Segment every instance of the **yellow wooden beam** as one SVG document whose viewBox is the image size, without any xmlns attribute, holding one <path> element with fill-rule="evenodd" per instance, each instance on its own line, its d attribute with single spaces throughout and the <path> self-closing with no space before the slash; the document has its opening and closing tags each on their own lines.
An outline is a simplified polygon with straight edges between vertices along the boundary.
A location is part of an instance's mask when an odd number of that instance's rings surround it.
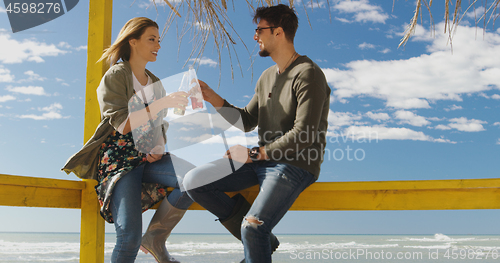
<svg viewBox="0 0 500 263">
<path fill-rule="evenodd" d="M 365 181 L 343 182 L 331 182 L 318 184 L 316 183 L 310 186 L 309 189 L 313 189 L 315 191 L 320 191 L 325 190 L 329 191 L 336 190 L 383 190 L 422 189 L 453 189 L 476 188 L 483 188 L 500 187 L 500 179 L 496 178 L 489 179 L 462 179 L 440 180 L 416 180 L 394 181 Z"/>
<path fill-rule="evenodd" d="M 34 187 L 10 185 L 0 185 L 0 205 L 5 206 L 39 207 L 60 208 L 70 208 L 79 209 L 81 206 L 81 200 L 80 196 L 81 190 L 75 190 L 61 189 L 38 187 Z"/>
<path fill-rule="evenodd" d="M 297 199 L 290 210 L 303 211 L 363 210 L 445 210 L 468 209 L 500 209 L 500 179 L 462 179 L 460 180 L 384 181 L 360 182 L 317 182 L 306 189 Z M 258 185 L 239 192 L 252 203 L 259 191 Z M 204 210 L 201 206 L 195 203 L 188 209 L 195 210 Z M 237 193 L 229 193 L 230 197 Z"/>
<path fill-rule="evenodd" d="M 77 181 L 73 181 L 53 179 L 0 174 L 0 205 L 7 206 L 41 207 L 60 208 L 73 208 L 77 209 L 81 207 L 81 198 L 80 196 L 81 190 L 85 188 L 85 183 Z"/>
<path fill-rule="evenodd" d="M 340 210 L 435 210 L 458 209 L 500 209 L 500 179 L 464 179 L 462 180 L 439 180 L 405 181 L 346 182 L 319 182 L 312 185 L 303 192 L 292 206 L 291 210 L 311 211 Z M 75 181 L 8 175 L 0 174 L 0 205 L 11 206 L 46 207 L 73 208 L 83 208 L 83 204 L 93 208 L 92 215 L 100 219 L 99 208 L 94 190 L 95 180 Z M 259 192 L 258 185 L 240 192 L 248 201 L 253 201 Z M 193 210 L 204 210 L 199 204 L 194 204 L 189 208 Z M 82 220 L 86 220 L 87 216 L 83 216 Z M 88 194 L 84 199 L 83 194 Z M 228 193 L 232 195 L 237 193 Z"/>
<path fill-rule="evenodd" d="M 0 185 L 11 185 L 24 186 L 41 187 L 63 189 L 71 189 L 80 190 L 85 188 L 85 183 L 79 181 L 67 180 L 51 179 L 36 177 L 20 176 L 0 174 Z"/>
<path fill-rule="evenodd" d="M 460 180 L 433 180 L 411 181 L 384 181 L 362 182 L 341 182 L 315 183 L 303 192 L 291 208 L 291 210 L 313 211 L 336 210 L 440 210 L 463 209 L 500 209 L 500 179 L 464 179 Z M 249 192 L 250 201 L 258 192 L 257 188 Z"/>
</svg>

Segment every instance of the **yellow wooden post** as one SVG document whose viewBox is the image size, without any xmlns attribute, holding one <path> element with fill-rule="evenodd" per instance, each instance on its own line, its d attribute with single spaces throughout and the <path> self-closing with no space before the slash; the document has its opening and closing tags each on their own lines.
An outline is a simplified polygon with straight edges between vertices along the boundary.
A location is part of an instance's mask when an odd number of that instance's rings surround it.
<svg viewBox="0 0 500 263">
<path fill-rule="evenodd" d="M 100 114 L 96 91 L 102 77 L 109 67 L 109 65 L 105 62 L 96 63 L 101 56 L 104 49 L 108 47 L 111 43 L 112 8 L 112 0 L 90 0 L 88 39 L 86 88 L 85 105 L 84 136 L 84 142 L 86 142 L 93 134 L 100 121 Z"/>
<path fill-rule="evenodd" d="M 85 263 L 104 263 L 104 221 L 99 214 L 99 206 L 94 188 L 97 182 L 93 180 L 85 180 L 86 188 L 82 190 L 81 207 L 81 223 L 80 246 L 80 262 Z"/>
<path fill-rule="evenodd" d="M 85 107 L 84 134 L 84 142 L 86 142 L 93 134 L 100 121 L 100 116 L 99 107 L 96 94 L 96 90 L 102 77 L 108 68 L 107 63 L 96 63 L 105 48 L 109 47 L 111 43 L 112 7 L 112 0 L 90 0 L 89 5 L 89 23 L 88 36 L 86 92 Z M 86 188 L 82 191 L 80 249 L 80 262 L 85 263 L 97 263 L 104 262 L 104 221 L 99 214 L 99 207 L 98 202 L 94 188 L 96 182 L 92 180 L 84 180 L 86 184 Z"/>
</svg>

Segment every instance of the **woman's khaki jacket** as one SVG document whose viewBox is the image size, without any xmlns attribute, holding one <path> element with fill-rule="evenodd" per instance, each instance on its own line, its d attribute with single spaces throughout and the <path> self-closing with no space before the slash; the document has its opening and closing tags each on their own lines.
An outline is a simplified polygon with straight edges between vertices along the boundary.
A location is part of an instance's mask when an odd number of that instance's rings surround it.
<svg viewBox="0 0 500 263">
<path fill-rule="evenodd" d="M 97 169 L 99 161 L 99 151 L 102 144 L 108 137 L 112 131 L 117 129 L 128 117 L 128 105 L 129 101 L 134 94 L 133 79 L 132 71 L 129 62 L 125 61 L 114 65 L 106 72 L 97 89 L 97 94 L 101 115 L 101 121 L 92 137 L 86 142 L 82 149 L 68 159 L 62 170 L 68 174 L 72 172 L 81 179 L 92 179 L 97 180 Z M 154 85 L 161 85 L 160 79 L 147 70 L 145 71 L 151 78 Z M 155 89 L 155 96 L 158 98 L 165 96 L 165 91 L 163 87 Z M 162 128 L 165 141 L 167 140 L 165 134 L 167 122 Z"/>
</svg>

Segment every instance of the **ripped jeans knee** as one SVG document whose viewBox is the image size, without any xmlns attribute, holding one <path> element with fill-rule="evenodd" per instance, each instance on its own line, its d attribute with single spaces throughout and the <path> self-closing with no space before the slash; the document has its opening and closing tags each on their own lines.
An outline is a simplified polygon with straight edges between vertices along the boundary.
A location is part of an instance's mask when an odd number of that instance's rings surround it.
<svg viewBox="0 0 500 263">
<path fill-rule="evenodd" d="M 245 217 L 243 222 L 242 224 L 242 228 L 251 227 L 252 227 L 255 229 L 257 229 L 257 227 L 262 225 L 264 222 L 261 220 L 252 215 L 248 215 L 250 216 Z"/>
<path fill-rule="evenodd" d="M 264 221 L 253 215 L 247 215 L 243 220 L 242 224 L 241 225 L 241 233 L 242 241 L 256 240 L 265 239 L 266 236 L 269 236 L 270 232 L 264 225 L 265 223 Z"/>
</svg>

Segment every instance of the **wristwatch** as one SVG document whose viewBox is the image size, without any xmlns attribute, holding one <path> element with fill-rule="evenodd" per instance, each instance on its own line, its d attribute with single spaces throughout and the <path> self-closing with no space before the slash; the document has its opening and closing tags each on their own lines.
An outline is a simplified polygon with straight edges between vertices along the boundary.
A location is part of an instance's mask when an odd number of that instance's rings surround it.
<svg viewBox="0 0 500 263">
<path fill-rule="evenodd" d="M 250 159 L 254 162 L 259 161 L 258 157 L 259 153 L 259 147 L 253 147 L 248 153 Z"/>
</svg>

